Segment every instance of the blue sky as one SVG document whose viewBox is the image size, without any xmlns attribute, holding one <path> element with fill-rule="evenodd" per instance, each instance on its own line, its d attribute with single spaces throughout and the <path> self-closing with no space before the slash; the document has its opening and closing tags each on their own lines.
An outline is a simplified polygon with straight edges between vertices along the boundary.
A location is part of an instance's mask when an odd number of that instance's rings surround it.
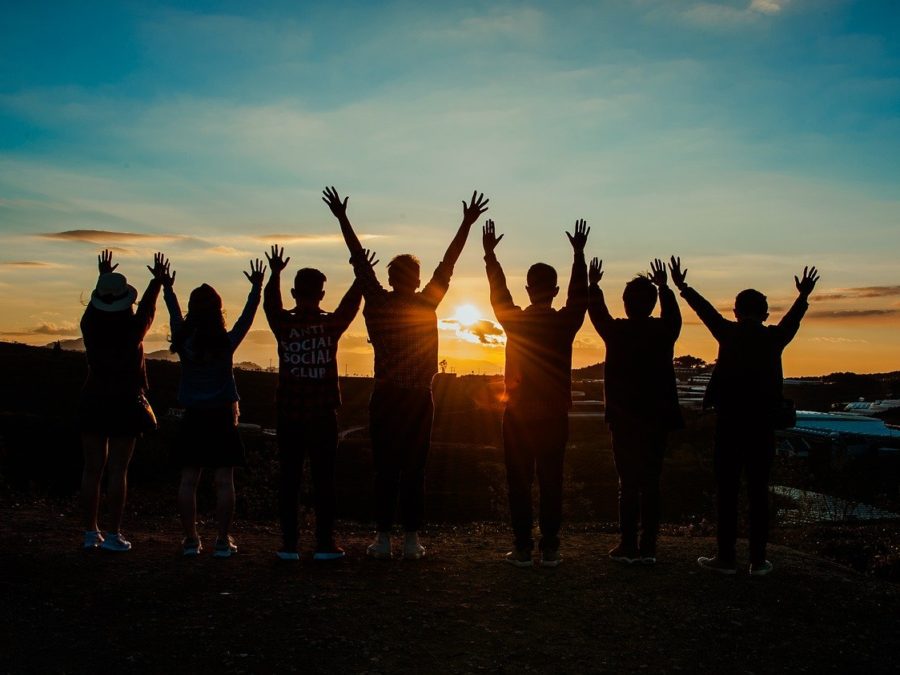
<svg viewBox="0 0 900 675">
<path fill-rule="evenodd" d="M 796 269 L 809 262 L 822 267 L 824 300 L 801 337 L 809 342 L 787 365 L 799 372 L 829 372 L 851 360 L 859 370 L 900 367 L 896 354 L 900 294 L 896 254 L 900 245 L 900 4 L 830 0 L 742 0 L 738 2 L 623 0 L 614 2 L 545 3 L 328 3 L 6 3 L 0 23 L 0 247 L 0 332 L 29 342 L 75 332 L 80 296 L 93 286 L 92 256 L 104 245 L 116 247 L 128 276 L 143 284 L 145 257 L 158 246 L 171 255 L 183 292 L 204 280 L 221 289 L 232 312 L 238 313 L 245 289 L 240 267 L 280 233 L 294 261 L 320 266 L 330 278 L 326 305 L 334 305 L 351 277 L 333 220 L 318 198 L 326 182 L 351 195 L 351 217 L 382 258 L 413 248 L 428 269 L 436 263 L 459 221 L 459 202 L 476 186 L 491 197 L 491 215 L 506 237 L 499 251 L 516 297 L 525 302 L 522 277 L 529 264 L 541 259 L 567 271 L 570 252 L 562 230 L 583 216 L 593 227 L 589 249 L 604 258 L 611 296 L 652 257 L 681 253 L 698 288 L 724 307 L 738 289 L 753 285 L 769 294 L 774 307 L 789 302 Z M 473 302 L 490 317 L 478 239 L 474 230 L 446 303 Z M 687 327 L 684 350 L 712 357 L 715 348 L 698 327 Z M 598 338 L 585 328 L 576 361 L 601 361 Z M 461 360 L 500 362 L 447 339 L 446 348 Z M 76 229 L 110 233 L 61 239 L 40 236 Z"/>
</svg>

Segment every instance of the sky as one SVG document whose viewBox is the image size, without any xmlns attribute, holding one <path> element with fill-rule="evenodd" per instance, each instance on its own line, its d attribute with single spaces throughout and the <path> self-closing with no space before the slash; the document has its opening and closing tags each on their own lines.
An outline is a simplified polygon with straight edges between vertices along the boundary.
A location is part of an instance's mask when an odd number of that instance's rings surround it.
<svg viewBox="0 0 900 675">
<path fill-rule="evenodd" d="M 460 223 L 463 201 L 476 187 L 491 199 L 489 216 L 504 238 L 497 251 L 517 303 L 527 305 L 524 276 L 530 263 L 554 264 L 565 289 L 572 259 L 565 233 L 581 217 L 592 227 L 587 252 L 604 260 L 603 284 L 613 315 L 622 315 L 621 290 L 654 257 L 682 256 L 690 283 L 728 315 L 736 292 L 751 286 L 767 294 L 776 321 L 796 297 L 793 276 L 814 263 L 822 274 L 806 320 L 783 359 L 788 376 L 900 370 L 900 3 L 839 0 L 602 0 L 590 2 L 385 2 L 3 3 L 0 13 L 0 339 L 38 344 L 79 337 L 78 321 L 96 280 L 96 254 L 108 246 L 131 283 L 143 290 L 154 250 L 170 256 L 181 296 L 205 281 L 221 291 L 230 321 L 240 314 L 249 286 L 242 272 L 273 243 L 283 244 L 292 262 L 282 278 L 285 299 L 295 269 L 316 266 L 328 276 L 323 307 L 333 310 L 353 278 L 339 230 L 319 196 L 327 184 L 350 196 L 350 220 L 384 265 L 396 253 L 414 252 L 429 276 Z M 457 373 L 501 371 L 503 347 L 488 300 L 478 223 L 473 229 L 441 307 L 440 354 Z M 361 315 L 340 343 L 341 372 L 370 374 L 372 357 Z M 675 353 L 715 359 L 716 344 L 682 301 L 686 323 Z M 236 359 L 275 363 L 275 347 L 261 310 Z M 575 342 L 575 367 L 603 361 L 603 344 L 587 320 Z M 145 349 L 166 349 L 167 317 L 162 301 Z M 457 308 L 472 305 L 479 320 L 468 329 L 457 321 Z"/>
</svg>

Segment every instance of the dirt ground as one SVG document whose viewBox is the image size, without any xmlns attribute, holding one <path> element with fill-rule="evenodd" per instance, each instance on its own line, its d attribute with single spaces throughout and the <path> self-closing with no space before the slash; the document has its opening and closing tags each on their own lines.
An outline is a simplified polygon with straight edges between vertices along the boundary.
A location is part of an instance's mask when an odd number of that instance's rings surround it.
<svg viewBox="0 0 900 675">
<path fill-rule="evenodd" d="M 557 569 L 517 569 L 501 563 L 510 535 L 499 525 L 431 529 L 425 539 L 429 554 L 422 562 L 370 561 L 363 555 L 369 532 L 344 523 L 338 537 L 350 555 L 340 563 L 282 563 L 272 553 L 278 542 L 275 526 L 239 523 L 235 533 L 241 552 L 229 560 L 181 558 L 175 518 L 129 522 L 127 532 L 135 548 L 125 555 L 81 552 L 78 521 L 40 504 L 0 505 L 0 673 L 163 672 L 209 671 L 243 673 L 288 672 L 370 673 L 411 672 L 753 672 L 896 672 L 900 645 L 900 588 L 782 546 L 771 549 L 776 572 L 765 578 L 711 576 L 696 566 L 695 558 L 714 550 L 710 538 L 665 537 L 660 544 L 660 564 L 644 568 L 619 567 L 604 556 L 615 537 L 583 527 L 563 534 L 564 563 Z M 212 524 L 201 529 L 211 542 Z"/>
</svg>

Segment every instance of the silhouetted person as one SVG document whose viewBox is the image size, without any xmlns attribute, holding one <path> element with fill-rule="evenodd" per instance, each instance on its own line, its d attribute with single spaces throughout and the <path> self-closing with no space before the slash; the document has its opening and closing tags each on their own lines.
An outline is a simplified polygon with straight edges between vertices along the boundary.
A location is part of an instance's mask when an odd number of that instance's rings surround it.
<svg viewBox="0 0 900 675">
<path fill-rule="evenodd" d="M 322 310 L 319 305 L 324 296 L 325 275 L 317 269 L 303 268 L 296 273 L 291 293 L 296 302 L 294 310 L 284 310 L 280 287 L 281 273 L 291 259 L 283 257 L 283 250 L 274 245 L 267 257 L 272 274 L 264 292 L 264 310 L 270 327 L 276 338 L 279 358 L 279 382 L 277 394 L 277 426 L 280 471 L 279 488 L 279 512 L 283 537 L 282 548 L 276 553 L 282 560 L 300 560 L 297 549 L 298 529 L 297 514 L 299 489 L 305 455 L 309 456 L 314 493 L 316 518 L 316 537 L 315 560 L 334 560 L 344 557 L 344 551 L 335 544 L 333 537 L 335 510 L 335 455 L 338 443 L 337 410 L 341 406 L 336 355 L 339 340 L 357 314 L 362 298 L 359 282 L 354 282 L 344 296 L 334 313 Z"/>
<path fill-rule="evenodd" d="M 397 255 L 388 265 L 389 292 L 380 284 L 346 214 L 347 198 L 342 201 L 334 187 L 325 190 L 323 199 L 338 220 L 365 300 L 364 315 L 375 358 L 375 384 L 370 403 L 370 426 L 375 470 L 376 538 L 366 554 L 379 559 L 391 558 L 390 534 L 399 495 L 405 537 L 403 558 L 420 559 L 425 551 L 418 539 L 424 516 L 424 478 L 434 412 L 431 383 L 438 369 L 438 337 L 436 309 L 447 291 L 454 266 L 463 248 L 471 227 L 487 208 L 488 200 L 474 192 L 470 203 L 463 202 L 463 221 L 430 280 L 420 292 L 420 267 L 418 259 L 409 254 Z"/>
<path fill-rule="evenodd" d="M 800 322 L 808 307 L 808 298 L 819 279 L 816 267 L 804 268 L 802 279 L 794 278 L 799 296 L 777 325 L 764 325 L 769 315 L 766 296 L 753 289 L 742 290 L 736 297 L 734 305 L 735 321 L 727 320 L 706 300 L 685 282 L 687 270 L 681 270 L 680 260 L 673 257 L 670 266 L 673 281 L 685 299 L 719 343 L 718 357 L 704 397 L 704 407 L 717 410 L 714 462 L 717 487 L 718 549 L 716 556 L 698 558 L 698 564 L 706 569 L 728 575 L 736 573 L 737 508 L 741 474 L 746 474 L 749 509 L 749 537 L 750 575 L 765 575 L 773 569 L 766 556 L 769 522 L 768 499 L 768 481 L 775 448 L 774 430 L 790 424 L 785 418 L 781 354 L 799 330 Z"/>
<path fill-rule="evenodd" d="M 127 472 L 137 436 L 156 428 L 156 419 L 146 397 L 148 389 L 142 342 L 153 321 L 162 278 L 168 264 L 159 252 L 154 257 L 154 266 L 148 268 L 153 276 L 136 310 L 132 309 L 138 294 L 122 274 L 115 272 L 111 252 L 105 249 L 98 258 L 99 278 L 80 323 L 89 367 L 88 375 L 80 395 L 78 416 L 84 455 L 81 495 L 85 529 L 83 543 L 85 549 L 101 548 L 112 551 L 127 551 L 132 547 L 120 530 L 127 490 Z M 108 476 L 109 526 L 104 536 L 98 528 L 98 513 L 101 479 L 105 466 Z"/>
<path fill-rule="evenodd" d="M 554 310 L 551 303 L 559 292 L 556 269 L 544 263 L 533 264 L 527 272 L 527 290 L 531 304 L 523 310 L 514 304 L 504 273 L 495 255 L 495 249 L 503 235 L 497 238 L 493 221 L 489 219 L 483 229 L 483 245 L 492 307 L 507 336 L 505 372 L 506 404 L 502 427 L 511 517 L 514 534 L 514 550 L 506 554 L 506 561 L 518 567 L 531 566 L 534 541 L 531 491 L 536 468 L 540 492 L 541 565 L 553 568 L 560 563 L 558 535 L 561 523 L 564 455 L 568 436 L 568 412 L 572 403 L 571 390 L 572 343 L 583 322 L 588 300 L 588 281 L 584 250 L 589 231 L 584 220 L 577 221 L 574 235 L 566 233 L 575 252 L 565 308 Z"/>
<path fill-rule="evenodd" d="M 245 449 L 237 427 L 239 416 L 239 398 L 233 374 L 233 355 L 252 325 L 260 300 L 265 267 L 258 258 L 244 274 L 252 285 L 244 310 L 230 331 L 226 327 L 221 298 L 212 286 L 203 284 L 192 291 L 189 298 L 187 315 L 183 317 L 173 286 L 175 273 L 167 274 L 163 282 L 166 305 L 169 311 L 172 340 L 170 350 L 179 355 L 182 369 L 178 400 L 185 409 L 175 453 L 181 468 L 178 502 L 184 535 L 182 543 L 183 554 L 190 557 L 199 555 L 202 545 L 196 525 L 196 492 L 203 468 L 213 469 L 216 487 L 218 532 L 213 555 L 225 559 L 238 551 L 230 531 L 235 507 L 234 467 L 245 465 Z"/>
<path fill-rule="evenodd" d="M 608 553 L 611 559 L 628 564 L 638 562 L 655 563 L 660 516 L 660 499 L 659 484 L 668 431 L 683 426 L 677 395 L 673 363 L 674 344 L 679 335 L 682 321 L 675 295 L 668 286 L 664 263 L 657 259 L 651 263 L 651 275 L 636 277 L 626 284 L 623 297 L 627 319 L 614 319 L 609 312 L 599 283 L 603 276 L 602 262 L 594 257 L 589 269 L 590 297 L 588 310 L 591 321 L 606 345 L 605 376 L 605 398 L 606 420 L 610 428 L 619 483 L 618 500 L 620 543 Z M 660 319 L 651 316 L 659 298 Z M 640 522 L 640 543 L 637 537 Z"/>
</svg>

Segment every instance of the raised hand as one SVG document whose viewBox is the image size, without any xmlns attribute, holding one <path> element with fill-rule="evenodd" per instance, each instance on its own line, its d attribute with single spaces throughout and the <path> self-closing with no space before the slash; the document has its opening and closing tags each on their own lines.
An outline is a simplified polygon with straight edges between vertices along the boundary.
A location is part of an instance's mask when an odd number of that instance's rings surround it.
<svg viewBox="0 0 900 675">
<path fill-rule="evenodd" d="M 590 285 L 598 284 L 603 277 L 602 260 L 600 260 L 595 256 L 590 262 L 588 273 L 588 277 Z"/>
<path fill-rule="evenodd" d="M 682 289 L 686 287 L 686 277 L 688 270 L 687 268 L 682 270 L 681 265 L 680 257 L 671 256 L 670 260 L 669 267 L 673 281 L 677 288 Z"/>
<path fill-rule="evenodd" d="M 573 235 L 566 231 L 566 234 L 575 252 L 583 252 L 586 244 L 590 229 L 584 219 L 580 219 L 576 221 L 575 234 Z"/>
<path fill-rule="evenodd" d="M 502 239 L 504 235 L 502 233 L 498 238 L 496 235 L 494 220 L 488 219 L 483 227 L 483 247 L 486 254 L 493 252 L 496 247 Z"/>
<path fill-rule="evenodd" d="M 361 249 L 358 254 L 354 254 L 350 259 L 350 263 L 353 264 L 358 261 L 372 268 L 377 265 L 380 261 L 376 259 L 376 253 L 371 251 L 368 249 Z"/>
<path fill-rule="evenodd" d="M 323 200 L 329 207 L 335 217 L 339 219 L 346 217 L 346 213 L 349 197 L 345 197 L 342 202 L 338 193 L 334 186 L 326 187 L 323 191 Z"/>
<path fill-rule="evenodd" d="M 660 288 L 661 288 L 667 285 L 667 276 L 665 264 L 659 259 L 654 259 L 651 263 L 650 267 L 651 269 L 649 277 L 653 284 Z"/>
<path fill-rule="evenodd" d="M 98 266 L 100 275 L 112 272 L 118 267 L 118 264 L 112 266 L 112 251 L 105 249 L 98 257 Z"/>
<path fill-rule="evenodd" d="M 271 270 L 273 274 L 278 274 L 286 267 L 290 260 L 290 257 L 284 259 L 284 249 L 282 246 L 280 250 L 276 244 L 271 247 L 271 254 L 267 253 L 265 255 Z"/>
<path fill-rule="evenodd" d="M 804 267 L 803 275 L 801 279 L 794 275 L 795 282 L 798 292 L 802 295 L 806 296 L 810 295 L 819 279 L 819 275 L 815 266 L 810 268 Z"/>
<path fill-rule="evenodd" d="M 263 282 L 266 269 L 266 267 L 258 257 L 255 261 L 251 260 L 250 263 L 250 272 L 243 271 L 245 276 L 252 285 L 257 286 L 261 286 Z"/>
<path fill-rule="evenodd" d="M 487 204 L 489 203 L 489 199 L 485 199 L 482 193 L 478 193 L 476 189 L 473 193 L 470 204 L 467 204 L 463 199 L 463 222 L 469 225 L 475 223 L 482 214 L 488 210 Z"/>
<path fill-rule="evenodd" d="M 174 281 L 174 273 L 170 273 L 170 263 L 163 253 L 157 252 L 154 256 L 154 263 L 152 267 L 148 265 L 147 268 L 155 279 L 164 285 L 168 283 L 170 286 Z"/>
</svg>

